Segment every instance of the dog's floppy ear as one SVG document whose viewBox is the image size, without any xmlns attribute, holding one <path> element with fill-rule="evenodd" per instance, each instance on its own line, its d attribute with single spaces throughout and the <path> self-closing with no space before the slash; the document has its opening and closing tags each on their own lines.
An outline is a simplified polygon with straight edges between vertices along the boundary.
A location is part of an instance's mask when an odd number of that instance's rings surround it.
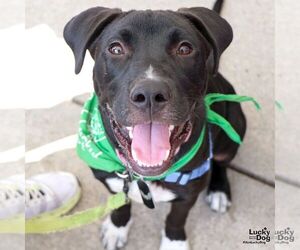
<svg viewBox="0 0 300 250">
<path fill-rule="evenodd" d="M 119 9 L 112 9 L 101 7 L 96 7 L 87 10 L 79 14 L 71 19 L 65 26 L 63 35 L 66 42 L 70 47 L 74 53 L 75 61 L 75 73 L 78 74 L 81 70 L 83 63 L 86 51 L 92 43 L 99 35 L 105 27 L 109 23 L 123 12 Z"/>
<path fill-rule="evenodd" d="M 202 7 L 195 7 L 191 8 L 182 8 L 177 11 L 186 17 L 189 21 L 193 23 L 196 28 L 197 28 L 210 44 L 213 49 L 213 58 L 210 57 L 208 60 L 212 61 L 210 62 L 211 73 L 216 74 L 218 70 L 219 61 L 220 57 L 224 50 L 228 47 L 231 42 L 233 38 L 233 34 L 232 29 L 228 22 L 217 14 L 216 12 Z"/>
</svg>

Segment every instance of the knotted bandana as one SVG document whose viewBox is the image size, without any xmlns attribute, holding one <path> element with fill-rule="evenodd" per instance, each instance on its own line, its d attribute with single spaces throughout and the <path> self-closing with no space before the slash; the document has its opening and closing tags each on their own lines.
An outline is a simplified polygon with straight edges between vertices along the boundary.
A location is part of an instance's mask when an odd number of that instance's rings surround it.
<svg viewBox="0 0 300 250">
<path fill-rule="evenodd" d="M 81 115 L 78 137 L 77 152 L 80 158 L 90 166 L 93 168 L 109 172 L 114 172 L 123 173 L 126 169 L 126 168 L 118 157 L 114 149 L 108 139 L 98 107 L 98 99 L 94 92 L 84 105 Z M 227 134 L 230 139 L 239 144 L 241 144 L 241 139 L 240 137 L 228 121 L 223 117 L 212 110 L 211 105 L 216 102 L 226 101 L 237 102 L 244 102 L 249 101 L 253 102 L 257 109 L 261 109 L 259 105 L 253 97 L 243 96 L 232 94 L 228 94 L 210 93 L 205 96 L 204 100 L 206 111 L 206 115 L 207 123 L 213 124 L 219 126 Z M 202 145 L 207 125 L 204 126 L 196 142 L 188 152 L 179 159 L 164 173 L 158 176 L 144 177 L 145 180 L 160 180 L 164 178 L 168 175 L 177 171 L 187 164 L 196 154 Z"/>
</svg>

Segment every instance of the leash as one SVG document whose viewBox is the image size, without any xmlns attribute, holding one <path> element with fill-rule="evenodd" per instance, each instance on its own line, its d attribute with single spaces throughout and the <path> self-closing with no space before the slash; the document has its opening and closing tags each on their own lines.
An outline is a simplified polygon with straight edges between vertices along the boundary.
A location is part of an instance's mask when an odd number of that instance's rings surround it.
<svg viewBox="0 0 300 250">
<path fill-rule="evenodd" d="M 120 207 L 125 205 L 128 201 L 124 192 L 121 192 L 116 194 L 109 197 L 105 205 L 102 205 L 82 211 L 70 215 L 60 216 L 48 216 L 45 218 L 42 216 L 26 220 L 25 221 L 24 216 L 20 216 L 12 219 L 0 220 L 0 233 L 40 234 L 45 234 L 64 231 L 69 230 L 76 228 L 98 221 L 105 216 L 114 210 Z"/>
<path fill-rule="evenodd" d="M 81 116 L 79 132 L 79 138 L 77 148 L 77 152 L 81 159 L 88 163 L 92 167 L 108 172 L 114 172 L 124 180 L 123 192 L 111 196 L 105 204 L 69 215 L 63 216 L 48 216 L 43 218 L 42 216 L 26 220 L 22 217 L 18 217 L 8 220 L 0 220 L 0 233 L 16 233 L 39 234 L 44 234 L 69 230 L 98 221 L 106 215 L 129 202 L 128 194 L 129 188 L 129 183 L 136 179 L 144 204 L 151 209 L 155 208 L 150 190 L 145 180 L 168 180 L 173 183 L 177 175 L 176 182 L 180 179 L 179 184 L 184 186 L 190 180 L 197 178 L 207 172 L 210 168 L 211 147 L 212 143 L 210 143 L 210 157 L 200 166 L 190 173 L 186 173 L 176 172 L 192 159 L 197 153 L 203 142 L 206 129 L 205 124 L 194 146 L 180 159 L 171 166 L 167 172 L 159 176 L 151 177 L 145 177 L 137 176 L 127 167 L 123 166 L 112 147 L 107 139 L 106 135 L 98 107 L 97 96 L 93 93 L 91 97 L 85 104 Z M 234 95 L 227 95 L 216 93 L 212 93 L 205 96 L 204 101 L 207 114 L 207 122 L 221 127 L 231 140 L 239 144 L 241 143 L 240 137 L 228 121 L 210 108 L 213 103 L 223 101 L 242 102 L 249 101 L 253 102 L 257 109 L 261 109 L 259 105 L 253 97 Z"/>
</svg>

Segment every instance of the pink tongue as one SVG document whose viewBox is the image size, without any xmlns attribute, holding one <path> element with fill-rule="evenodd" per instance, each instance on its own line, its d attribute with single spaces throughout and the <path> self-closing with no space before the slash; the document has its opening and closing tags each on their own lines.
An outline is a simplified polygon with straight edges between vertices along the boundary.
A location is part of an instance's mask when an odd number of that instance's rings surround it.
<svg viewBox="0 0 300 250">
<path fill-rule="evenodd" d="M 165 160 L 166 156 L 171 148 L 169 140 L 169 130 L 168 125 L 158 124 L 153 123 L 149 124 L 145 124 L 139 125 L 134 126 L 133 131 L 133 137 L 131 147 L 131 149 L 134 159 L 144 164 L 152 166 L 161 164 L 163 160 Z"/>
</svg>

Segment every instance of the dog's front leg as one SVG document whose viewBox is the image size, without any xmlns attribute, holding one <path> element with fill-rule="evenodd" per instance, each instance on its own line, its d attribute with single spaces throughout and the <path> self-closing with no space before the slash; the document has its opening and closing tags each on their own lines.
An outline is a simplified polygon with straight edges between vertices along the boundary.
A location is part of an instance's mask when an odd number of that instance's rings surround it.
<svg viewBox="0 0 300 250">
<path fill-rule="evenodd" d="M 172 203 L 171 210 L 167 217 L 165 229 L 162 234 L 162 239 L 160 247 L 160 250 L 189 250 L 190 248 L 186 236 L 184 226 L 185 228 L 185 223 L 190 210 L 195 203 L 197 199 L 197 195 L 196 195 L 181 201 L 176 201 Z"/>
<path fill-rule="evenodd" d="M 128 203 L 120 208 L 113 211 L 110 216 L 108 216 L 101 226 L 101 239 L 103 246 L 105 250 L 115 250 L 124 247 L 127 241 L 128 234 L 130 227 L 132 223 L 131 216 L 131 203 Z"/>
</svg>

